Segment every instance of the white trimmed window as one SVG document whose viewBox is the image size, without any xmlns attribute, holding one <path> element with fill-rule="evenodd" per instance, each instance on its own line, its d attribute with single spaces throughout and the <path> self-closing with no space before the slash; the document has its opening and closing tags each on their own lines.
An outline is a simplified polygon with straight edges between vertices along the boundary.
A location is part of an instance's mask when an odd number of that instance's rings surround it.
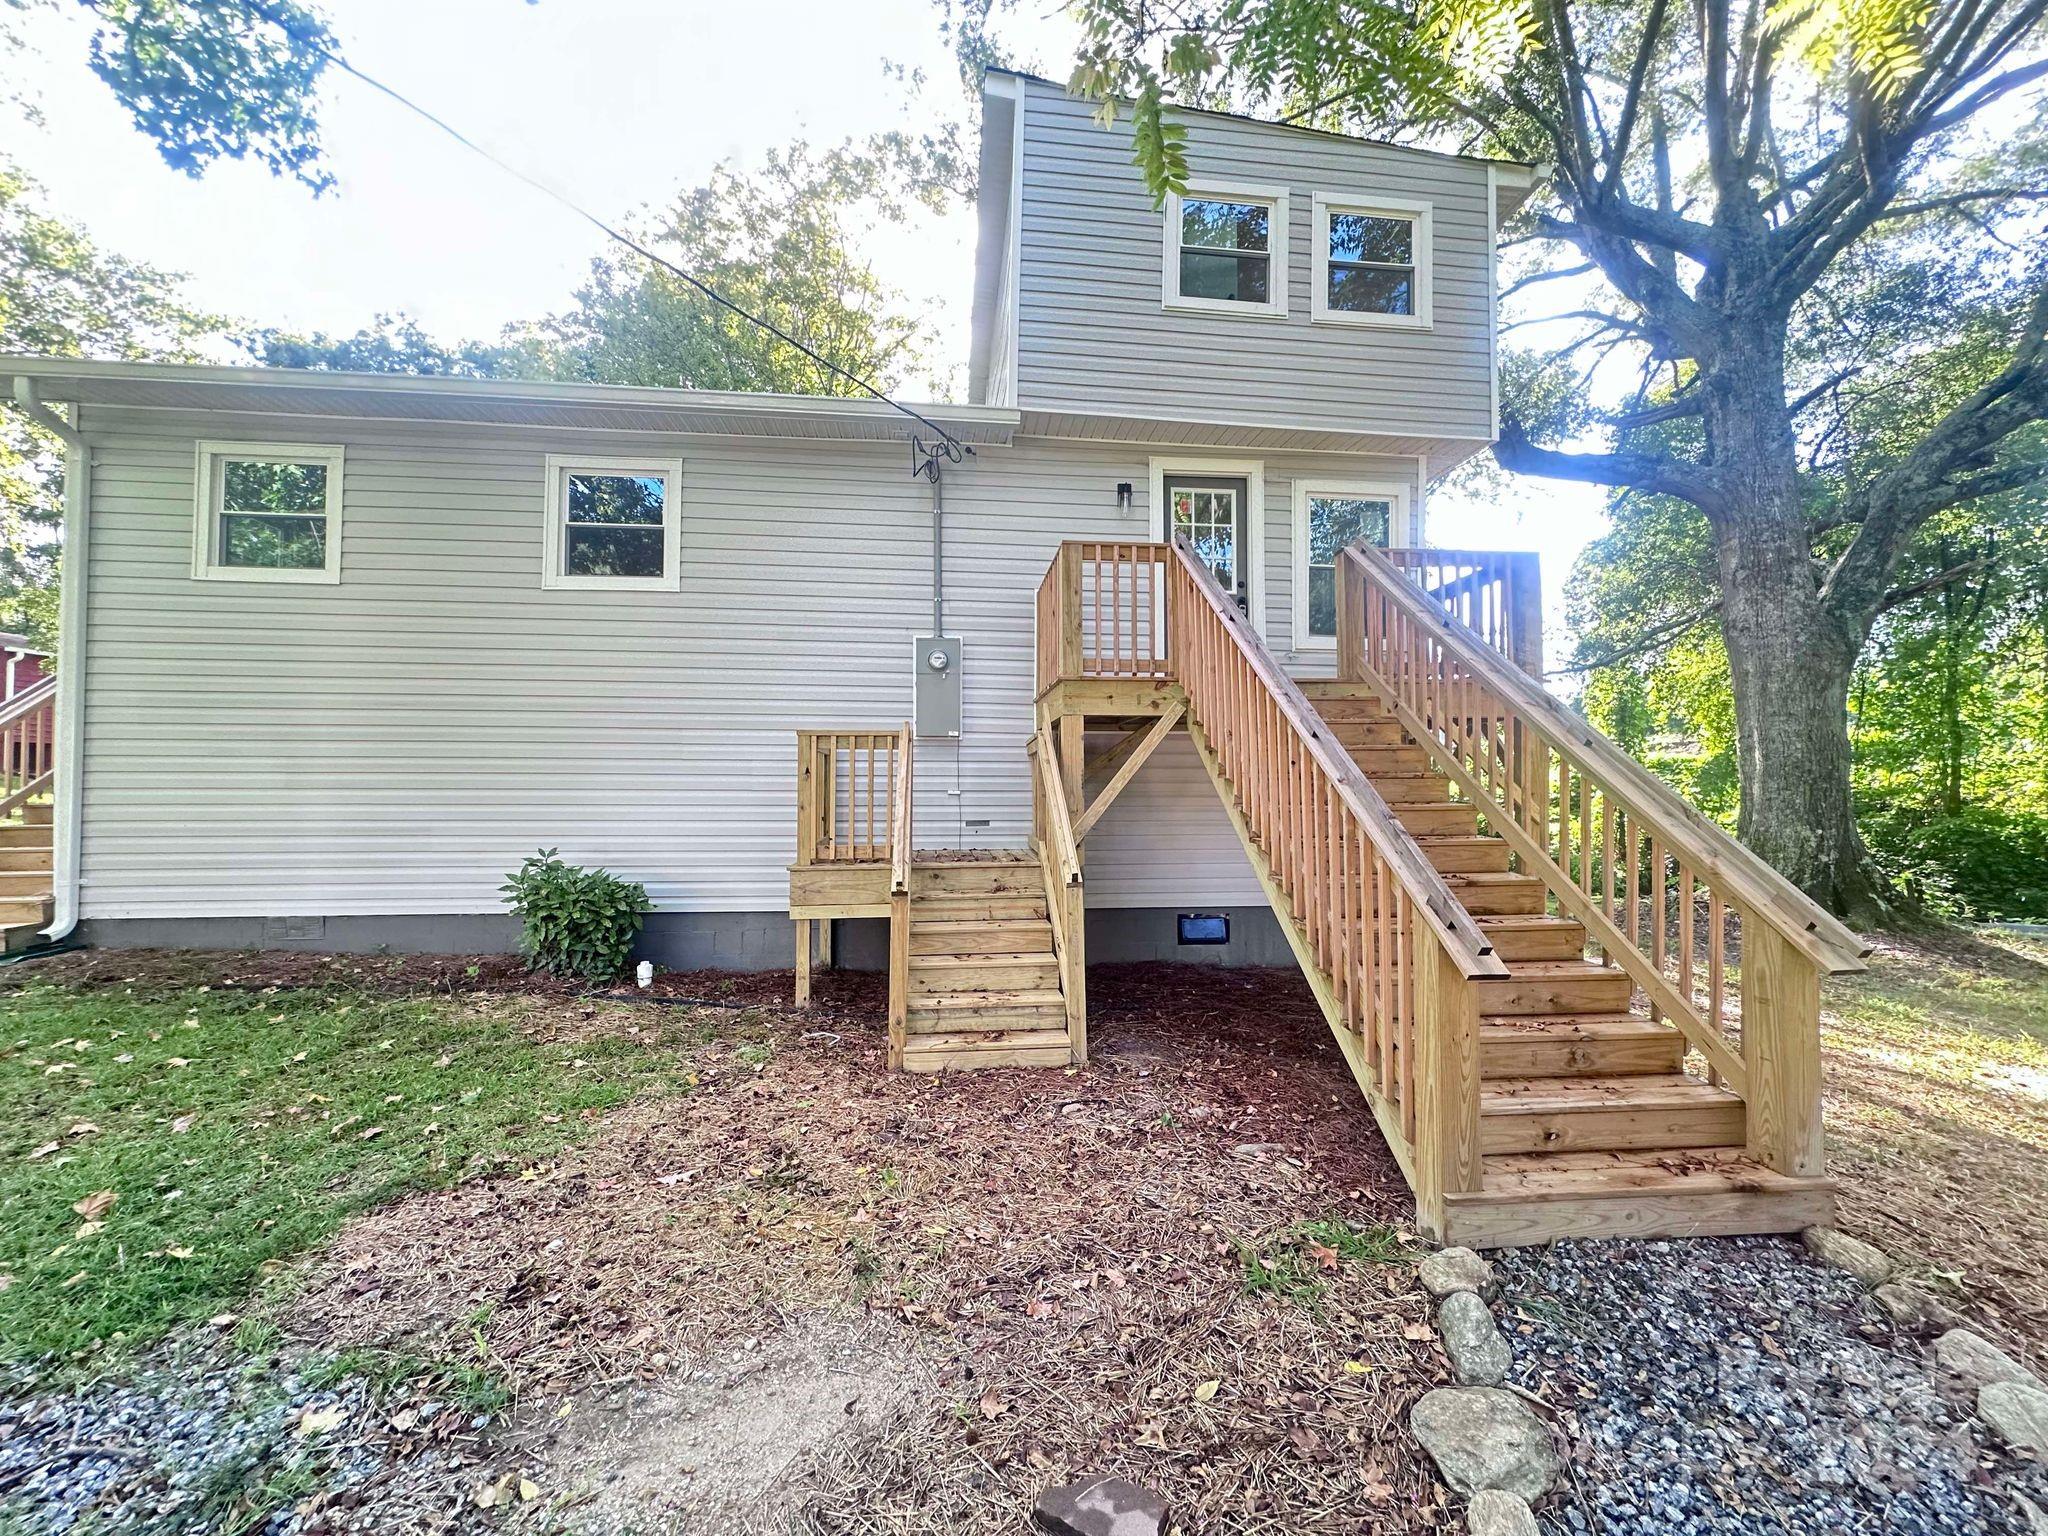
<svg viewBox="0 0 2048 1536">
<path fill-rule="evenodd" d="M 1336 635 L 1336 570 L 1342 549 L 1362 539 L 1383 548 L 1397 542 L 1406 517 L 1407 487 L 1396 484 L 1359 481 L 1296 481 L 1295 492 L 1294 567 L 1296 599 L 1294 606 L 1295 645 L 1300 649 L 1334 648 Z"/>
<path fill-rule="evenodd" d="M 1341 199 L 1318 193 L 1314 201 L 1314 266 L 1310 317 L 1318 322 L 1423 328 L 1431 325 L 1431 205 L 1425 202 Z"/>
<path fill-rule="evenodd" d="M 680 588 L 680 498 L 683 466 L 675 460 L 602 460 L 550 455 L 547 461 L 546 529 L 542 586 L 546 588 L 676 591 Z"/>
<path fill-rule="evenodd" d="M 202 442 L 197 447 L 193 574 L 196 578 L 246 581 L 337 583 L 340 579 L 343 448 L 339 445 Z"/>
<path fill-rule="evenodd" d="M 1163 299 L 1166 308 L 1263 316 L 1285 316 L 1288 302 L 1287 195 L 1283 190 L 1196 184 L 1183 193 L 1166 197 L 1165 215 Z"/>
</svg>

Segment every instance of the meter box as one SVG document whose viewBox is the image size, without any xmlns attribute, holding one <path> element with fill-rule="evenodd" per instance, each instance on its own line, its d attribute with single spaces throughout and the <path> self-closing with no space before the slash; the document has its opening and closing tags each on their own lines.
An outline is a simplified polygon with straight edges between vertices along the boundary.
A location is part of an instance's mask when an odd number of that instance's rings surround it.
<svg viewBox="0 0 2048 1536">
<path fill-rule="evenodd" d="M 930 636 L 914 640 L 914 729 L 918 738 L 960 738 L 962 722 L 962 642 L 958 637 Z"/>
</svg>

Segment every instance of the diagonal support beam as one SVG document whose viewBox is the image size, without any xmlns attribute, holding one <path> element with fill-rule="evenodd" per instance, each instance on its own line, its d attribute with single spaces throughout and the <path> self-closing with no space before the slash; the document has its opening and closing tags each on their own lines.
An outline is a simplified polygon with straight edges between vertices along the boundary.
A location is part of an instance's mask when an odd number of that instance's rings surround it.
<svg viewBox="0 0 2048 1536">
<path fill-rule="evenodd" d="M 1182 702 L 1173 705 L 1149 727 L 1123 763 L 1090 804 L 1075 821 L 1074 836 L 1078 843 L 1100 818 L 1179 721 L 1187 706 Z"/>
</svg>

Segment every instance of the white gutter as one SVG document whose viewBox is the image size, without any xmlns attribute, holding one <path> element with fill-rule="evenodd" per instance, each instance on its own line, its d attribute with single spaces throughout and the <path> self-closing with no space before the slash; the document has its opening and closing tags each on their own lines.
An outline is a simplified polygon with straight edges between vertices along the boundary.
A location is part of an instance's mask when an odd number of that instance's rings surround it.
<svg viewBox="0 0 2048 1536">
<path fill-rule="evenodd" d="M 91 461 L 89 445 L 76 427 L 56 414 L 39 396 L 33 379 L 20 375 L 14 379 L 13 402 L 28 419 L 61 440 L 66 447 L 65 492 L 61 570 L 56 716 L 57 752 L 53 838 L 53 876 L 54 920 L 44 934 L 53 942 L 68 938 L 79 922 L 79 887 L 83 729 L 84 631 L 88 587 L 86 580 Z"/>
</svg>

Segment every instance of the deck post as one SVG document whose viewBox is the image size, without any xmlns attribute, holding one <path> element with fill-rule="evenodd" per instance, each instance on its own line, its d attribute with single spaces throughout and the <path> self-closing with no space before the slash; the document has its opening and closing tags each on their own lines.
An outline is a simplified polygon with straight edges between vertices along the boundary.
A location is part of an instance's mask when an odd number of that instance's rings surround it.
<svg viewBox="0 0 2048 1536">
<path fill-rule="evenodd" d="M 906 1047 L 909 960 L 910 956 L 910 896 L 908 891 L 899 891 L 890 896 L 888 982 L 888 1027 L 887 1068 L 892 1071 L 902 1071 Z"/>
<path fill-rule="evenodd" d="M 1541 682 L 1544 668 L 1540 558 L 1535 552 L 1514 552 L 1506 555 L 1508 574 L 1508 628 L 1513 661 L 1523 671 Z"/>
<path fill-rule="evenodd" d="M 1441 1240 L 1447 1237 L 1447 1195 L 1481 1188 L 1479 1012 L 1477 987 L 1464 976 L 1443 945 L 1418 923 L 1415 933 L 1416 1023 L 1414 1090 L 1417 1096 L 1414 1160 L 1414 1178 L 1419 1224 L 1428 1235 Z"/>
<path fill-rule="evenodd" d="M 813 919 L 800 918 L 795 921 L 795 1006 L 800 1009 L 810 1007 L 812 988 L 812 953 Z"/>
<path fill-rule="evenodd" d="M 1363 568 L 1353 561 L 1339 559 L 1336 569 L 1336 642 L 1339 680 L 1355 682 L 1364 680 L 1364 621 L 1366 609 Z"/>
<path fill-rule="evenodd" d="M 1750 1156 L 1780 1174 L 1818 1177 L 1823 1173 L 1822 1068 L 1819 1034 L 1819 972 L 1815 963 L 1791 944 L 1774 926 L 1746 910 L 1741 912 L 1741 1049 L 1748 1075 L 1747 1148 Z"/>
<path fill-rule="evenodd" d="M 1082 619 L 1082 551 L 1079 542 L 1062 543 L 1057 557 L 1060 569 L 1058 613 L 1060 618 L 1059 653 L 1059 681 L 1083 676 Z"/>
</svg>

